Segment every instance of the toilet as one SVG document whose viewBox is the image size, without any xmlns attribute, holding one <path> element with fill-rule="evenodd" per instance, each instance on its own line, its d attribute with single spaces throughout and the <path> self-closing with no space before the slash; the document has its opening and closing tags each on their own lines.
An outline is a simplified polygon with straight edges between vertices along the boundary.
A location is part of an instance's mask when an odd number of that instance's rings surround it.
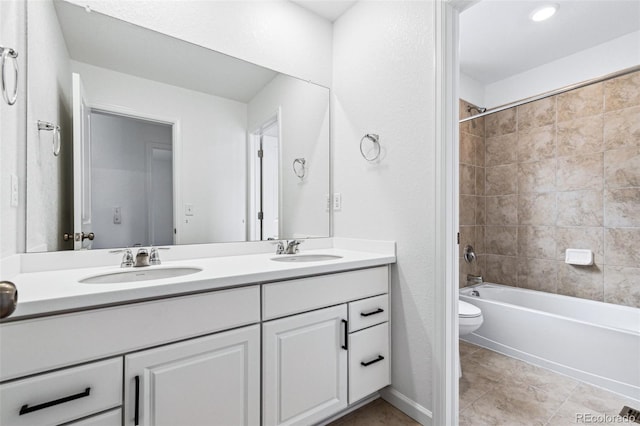
<svg viewBox="0 0 640 426">
<path fill-rule="evenodd" d="M 464 301 L 458 300 L 459 322 L 459 336 L 470 334 L 479 328 L 483 322 L 482 310 L 476 306 Z M 462 377 L 462 371 L 460 359 L 460 354 L 458 354 L 458 369 L 459 377 Z"/>
</svg>

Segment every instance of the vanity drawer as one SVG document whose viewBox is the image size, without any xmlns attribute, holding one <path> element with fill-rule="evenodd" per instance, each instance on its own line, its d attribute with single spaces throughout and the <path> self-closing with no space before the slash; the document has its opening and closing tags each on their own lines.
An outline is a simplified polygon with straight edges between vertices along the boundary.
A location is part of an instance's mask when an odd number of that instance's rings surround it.
<svg viewBox="0 0 640 426">
<path fill-rule="evenodd" d="M 388 321 L 389 304 L 388 301 L 388 294 L 365 299 L 349 303 L 349 332 L 353 332 L 378 324 Z"/>
<path fill-rule="evenodd" d="M 122 410 L 120 409 L 111 411 L 95 416 L 90 417 L 79 421 L 68 424 L 68 426 L 122 426 Z"/>
<path fill-rule="evenodd" d="M 390 384 L 390 363 L 389 332 L 388 323 L 384 323 L 349 335 L 349 405 Z"/>
<path fill-rule="evenodd" d="M 56 425 L 122 405 L 122 382 L 123 366 L 122 357 L 58 371 L 6 384 L 0 385 L 0 424 L 10 426 Z"/>
<path fill-rule="evenodd" d="M 321 308 L 381 294 L 388 292 L 388 266 L 319 276 L 267 284 L 263 285 L 263 320 L 267 320 Z"/>
</svg>

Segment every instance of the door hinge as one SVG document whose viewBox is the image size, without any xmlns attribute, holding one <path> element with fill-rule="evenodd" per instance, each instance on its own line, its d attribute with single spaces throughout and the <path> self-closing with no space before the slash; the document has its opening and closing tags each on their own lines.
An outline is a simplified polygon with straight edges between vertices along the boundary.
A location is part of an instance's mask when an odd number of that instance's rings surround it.
<svg viewBox="0 0 640 426">
<path fill-rule="evenodd" d="M 457 236 L 457 244 L 460 244 L 460 234 L 458 231 Z"/>
<path fill-rule="evenodd" d="M 263 212 L 258 212 L 258 220 L 263 220 Z"/>
<path fill-rule="evenodd" d="M 263 158 L 264 152 L 261 148 L 259 151 L 258 149 L 258 158 Z"/>
</svg>

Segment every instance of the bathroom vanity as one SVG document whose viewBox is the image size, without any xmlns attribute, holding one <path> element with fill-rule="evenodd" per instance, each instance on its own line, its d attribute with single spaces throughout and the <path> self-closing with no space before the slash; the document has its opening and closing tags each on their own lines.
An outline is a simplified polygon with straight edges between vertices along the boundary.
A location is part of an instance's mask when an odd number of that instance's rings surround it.
<svg viewBox="0 0 640 426">
<path fill-rule="evenodd" d="M 75 425 L 248 425 L 313 424 L 328 418 L 390 384 L 389 311 L 389 264 L 395 262 L 395 252 L 371 253 L 332 248 L 321 251 L 340 258 L 311 262 L 274 262 L 272 254 L 256 254 L 165 262 L 164 268 L 179 266 L 198 267 L 201 272 L 179 277 L 128 283 L 106 284 L 80 284 L 81 278 L 114 269 L 103 267 L 18 274 L 14 280 L 25 296 L 15 315 L 0 323 L 0 425 L 44 425 L 71 422 Z M 60 296 L 56 301 L 48 288 L 49 301 L 38 299 L 35 281 L 45 276 Z"/>
</svg>

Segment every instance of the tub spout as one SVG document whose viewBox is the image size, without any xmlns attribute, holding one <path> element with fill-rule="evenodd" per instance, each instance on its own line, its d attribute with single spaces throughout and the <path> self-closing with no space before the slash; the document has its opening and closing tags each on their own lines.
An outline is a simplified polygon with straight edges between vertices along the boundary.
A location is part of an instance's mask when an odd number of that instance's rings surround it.
<svg viewBox="0 0 640 426">
<path fill-rule="evenodd" d="M 480 275 L 478 275 L 468 274 L 466 279 L 468 284 L 479 284 L 483 283 L 483 277 Z"/>
</svg>

